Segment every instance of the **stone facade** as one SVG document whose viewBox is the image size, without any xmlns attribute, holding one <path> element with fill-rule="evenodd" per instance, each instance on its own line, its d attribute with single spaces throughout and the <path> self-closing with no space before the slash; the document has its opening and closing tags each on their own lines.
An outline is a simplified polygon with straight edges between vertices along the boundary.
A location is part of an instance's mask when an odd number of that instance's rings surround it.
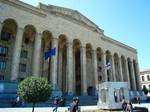
<svg viewBox="0 0 150 112">
<path fill-rule="evenodd" d="M 130 47 L 115 40 L 105 35 L 103 30 L 101 29 L 87 18 L 80 13 L 78 11 L 56 6 L 40 4 L 37 8 L 17 0 L 0 0 L 0 32 L 1 36 L 0 41 L 0 75 L 1 79 L 6 80 L 21 80 L 30 75 L 45 77 L 47 77 L 48 81 L 54 85 L 57 85 L 63 92 L 70 93 L 83 94 L 87 94 L 90 89 L 95 87 L 98 83 L 106 81 L 127 81 L 129 85 L 129 89 L 134 90 L 140 89 L 139 82 L 139 71 L 138 64 L 137 53 L 136 49 Z M 52 57 L 47 60 L 44 59 L 44 53 L 52 48 L 56 48 L 56 55 Z M 111 68 L 107 69 L 107 64 L 111 64 Z"/>
<path fill-rule="evenodd" d="M 150 89 L 150 69 L 148 69 L 146 70 L 140 71 L 140 80 L 141 88 L 145 87 L 144 86 L 148 89 Z"/>
</svg>

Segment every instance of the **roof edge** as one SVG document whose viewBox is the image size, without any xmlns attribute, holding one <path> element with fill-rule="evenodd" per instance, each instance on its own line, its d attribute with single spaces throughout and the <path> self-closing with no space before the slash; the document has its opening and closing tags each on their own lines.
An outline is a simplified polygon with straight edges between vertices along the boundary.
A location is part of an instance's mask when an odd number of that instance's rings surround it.
<svg viewBox="0 0 150 112">
<path fill-rule="evenodd" d="M 53 14 L 57 16 L 60 16 L 68 20 L 70 20 L 70 18 L 75 21 L 76 21 L 76 23 L 78 22 L 83 25 L 88 27 L 95 32 L 97 32 L 101 34 L 105 33 L 103 32 L 105 31 L 101 29 L 97 26 L 99 25 L 97 25 L 82 14 L 76 10 L 71 9 L 62 7 L 60 6 L 50 5 L 46 5 L 42 3 L 39 3 L 39 8 L 49 13 Z"/>
<path fill-rule="evenodd" d="M 137 53 L 137 50 L 134 48 L 120 42 L 109 37 L 105 35 L 101 37 L 102 40 L 107 41 L 111 43 L 113 43 L 118 46 L 126 49 L 132 52 Z"/>
<path fill-rule="evenodd" d="M 12 6 L 14 5 L 18 8 L 22 10 L 24 10 L 39 16 L 44 17 L 47 15 L 43 12 L 45 11 L 43 11 L 39 8 L 26 3 L 19 0 L 1 0 L 1 2 L 8 4 Z"/>
</svg>

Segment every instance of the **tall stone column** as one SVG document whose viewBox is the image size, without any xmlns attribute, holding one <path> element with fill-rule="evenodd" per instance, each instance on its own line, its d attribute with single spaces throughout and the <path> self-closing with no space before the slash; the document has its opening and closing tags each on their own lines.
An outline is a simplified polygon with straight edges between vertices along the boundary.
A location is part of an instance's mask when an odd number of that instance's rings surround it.
<svg viewBox="0 0 150 112">
<path fill-rule="evenodd" d="M 104 77 L 103 81 L 106 82 L 108 81 L 107 75 L 106 62 L 106 54 L 104 54 L 106 53 L 102 54 L 102 58 L 103 68 L 102 69 L 103 73 L 103 77 Z"/>
<path fill-rule="evenodd" d="M 113 80 L 114 81 L 116 81 L 116 73 L 115 75 L 116 71 L 115 73 L 115 66 L 114 57 L 113 55 L 111 60 L 112 62 L 112 67 L 110 68 L 112 68 Z"/>
<path fill-rule="evenodd" d="M 92 55 L 93 59 L 94 71 L 95 83 L 95 88 L 97 84 L 98 86 L 98 73 L 97 60 L 97 55 L 96 50 L 93 50 L 93 54 L 92 52 L 93 56 Z"/>
<path fill-rule="evenodd" d="M 82 47 L 80 48 L 81 52 L 81 73 L 82 81 L 82 85 L 83 95 L 86 95 L 87 93 L 87 81 L 86 68 L 86 48 L 84 47 Z"/>
<path fill-rule="evenodd" d="M 108 80 L 107 78 L 108 81 L 113 81 L 113 71 L 115 70 L 113 65 L 112 64 L 112 56 L 109 56 L 111 57 L 107 60 L 109 60 L 107 64 L 106 62 L 106 67 L 109 62 L 110 64 L 110 69 L 109 67 L 107 68 L 108 67 L 104 68 L 107 70 L 108 73 L 107 76 Z"/>
<path fill-rule="evenodd" d="M 62 80 L 63 82 L 62 75 L 63 73 L 62 68 L 63 70 L 62 61 L 63 57 L 62 56 L 62 48 L 58 48 L 58 85 L 61 90 L 63 89 L 62 86 Z"/>
<path fill-rule="evenodd" d="M 137 84 L 138 82 L 137 86 L 137 90 L 141 90 L 140 81 L 139 68 L 139 64 L 137 63 L 135 63 L 136 71 L 136 78 L 137 76 L 136 80 L 137 78 Z"/>
<path fill-rule="evenodd" d="M 12 80 L 16 81 L 18 77 L 19 68 L 20 58 L 21 48 L 23 36 L 23 29 L 22 28 L 18 28 L 17 31 L 17 32 L 14 48 L 12 60 L 11 73 L 11 80 Z"/>
<path fill-rule="evenodd" d="M 119 71 L 121 79 L 121 81 L 123 81 L 123 77 L 122 68 L 122 62 L 120 57 L 119 60 Z"/>
<path fill-rule="evenodd" d="M 56 38 L 52 38 L 52 49 L 55 48 L 56 48 L 56 52 L 55 56 L 52 56 L 51 59 L 51 81 L 54 87 L 54 88 L 58 85 L 57 78 L 58 78 L 57 75 L 57 62 L 58 48 L 58 39 Z"/>
<path fill-rule="evenodd" d="M 125 62 L 126 74 L 127 77 L 129 90 L 131 89 L 130 81 L 129 70 L 128 65 L 128 61 L 126 59 Z"/>
<path fill-rule="evenodd" d="M 68 84 L 68 94 L 73 94 L 74 90 L 73 92 L 74 88 L 73 90 L 74 84 L 73 78 L 74 80 L 73 75 L 73 52 L 72 43 L 69 43 L 68 41 L 67 46 L 67 72 L 68 82 L 67 86 Z"/>
<path fill-rule="evenodd" d="M 42 34 L 37 34 L 35 38 L 34 49 L 33 60 L 32 71 L 32 75 L 35 76 L 40 76 L 40 73 L 39 75 L 40 72 L 39 73 L 40 70 L 40 59 L 41 45 L 41 40 Z"/>
<path fill-rule="evenodd" d="M 3 25 L 0 21 L 0 37 L 1 39 L 1 34 Z"/>
<path fill-rule="evenodd" d="M 48 80 L 49 82 L 51 78 L 50 77 L 50 59 L 45 60 L 44 58 L 45 52 L 48 52 L 49 51 L 49 47 L 45 47 L 44 45 L 43 60 L 42 58 L 43 62 L 43 66 L 42 70 L 43 68 L 43 72 L 42 76 L 47 76 Z"/>
<path fill-rule="evenodd" d="M 135 74 L 134 69 L 133 62 L 130 62 L 131 66 L 131 71 L 132 81 L 133 89 L 136 90 L 136 85 L 135 78 Z"/>
</svg>

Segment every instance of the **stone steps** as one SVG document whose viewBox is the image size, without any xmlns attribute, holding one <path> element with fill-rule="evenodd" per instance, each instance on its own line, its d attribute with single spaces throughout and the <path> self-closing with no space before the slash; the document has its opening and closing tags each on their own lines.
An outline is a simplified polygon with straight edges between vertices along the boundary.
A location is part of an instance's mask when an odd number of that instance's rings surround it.
<svg viewBox="0 0 150 112">
<path fill-rule="evenodd" d="M 79 100 L 79 104 L 80 106 L 93 105 L 97 105 L 97 97 L 95 96 L 78 96 Z M 1 101 L 0 107 L 11 107 L 12 106 L 12 102 L 16 101 L 15 100 L 14 96 L 15 96 L 17 95 L 13 95 L 13 101 L 12 98 L 12 94 L 10 100 L 9 98 L 9 94 L 7 98 L 8 99 L 0 99 L 0 103 Z M 53 100 L 51 97 L 48 101 L 40 103 L 38 103 L 34 106 L 39 107 L 52 107 L 53 105 Z M 67 99 L 66 100 L 65 106 L 69 106 L 72 101 L 73 97 L 74 96 L 63 96 Z M 32 107 L 32 104 L 30 103 L 25 103 L 25 105 L 23 106 L 28 107 Z"/>
</svg>

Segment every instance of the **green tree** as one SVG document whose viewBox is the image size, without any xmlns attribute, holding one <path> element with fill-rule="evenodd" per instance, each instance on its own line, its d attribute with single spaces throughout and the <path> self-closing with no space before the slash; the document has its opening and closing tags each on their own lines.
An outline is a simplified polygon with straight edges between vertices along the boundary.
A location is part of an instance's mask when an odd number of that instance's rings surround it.
<svg viewBox="0 0 150 112">
<path fill-rule="evenodd" d="M 149 86 L 148 92 L 150 93 L 150 88 Z"/>
<path fill-rule="evenodd" d="M 142 91 L 143 90 L 145 94 L 146 96 L 148 94 L 148 90 L 144 84 Z"/>
<path fill-rule="evenodd" d="M 49 97 L 51 94 L 52 90 L 52 86 L 50 84 L 49 85 L 47 80 L 48 79 L 39 77 L 35 77 L 31 76 L 33 77 L 28 77 L 21 82 L 20 83 L 18 86 L 18 90 L 17 93 L 23 100 L 33 104 L 32 112 L 34 112 L 34 107 L 36 103 L 43 102 L 47 101 Z"/>
</svg>

